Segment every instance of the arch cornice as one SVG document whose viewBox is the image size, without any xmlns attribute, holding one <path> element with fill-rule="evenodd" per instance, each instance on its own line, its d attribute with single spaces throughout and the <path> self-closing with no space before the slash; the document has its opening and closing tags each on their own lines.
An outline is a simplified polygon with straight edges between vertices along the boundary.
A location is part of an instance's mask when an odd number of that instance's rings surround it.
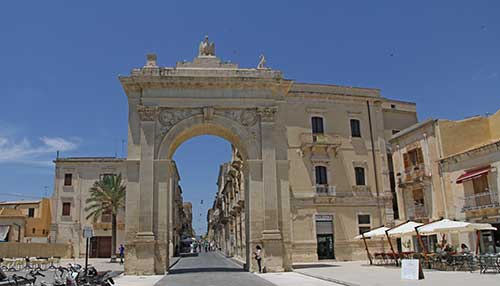
<svg viewBox="0 0 500 286">
<path fill-rule="evenodd" d="M 217 109 L 207 112 L 206 108 L 200 108 L 196 109 L 176 109 L 175 111 L 185 115 L 187 117 L 174 123 L 161 122 L 161 114 L 159 123 L 160 127 L 159 134 L 159 139 L 155 150 L 157 150 L 155 159 L 172 159 L 176 149 L 185 141 L 196 136 L 203 135 L 214 135 L 226 139 L 240 151 L 245 159 L 259 159 L 261 156 L 261 151 L 258 128 L 258 118 L 253 119 L 250 115 L 245 116 L 247 109 Z M 244 126 L 241 122 L 245 123 L 249 122 L 248 126 Z"/>
</svg>

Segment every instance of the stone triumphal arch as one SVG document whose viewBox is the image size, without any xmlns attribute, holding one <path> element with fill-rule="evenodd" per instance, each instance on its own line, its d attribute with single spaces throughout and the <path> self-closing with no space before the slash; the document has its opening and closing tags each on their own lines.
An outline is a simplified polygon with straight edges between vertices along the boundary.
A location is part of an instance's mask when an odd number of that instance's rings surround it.
<svg viewBox="0 0 500 286">
<path fill-rule="evenodd" d="M 228 140 L 240 151 L 244 160 L 245 208 L 246 269 L 253 269 L 251 252 L 257 244 L 264 246 L 266 258 L 266 267 L 271 271 L 281 271 L 290 267 L 290 207 L 286 129 L 283 124 L 284 98 L 292 82 L 283 78 L 281 72 L 265 68 L 263 56 L 257 68 L 248 69 L 240 68 L 234 63 L 223 62 L 215 56 L 215 46 L 206 40 L 200 44 L 199 55 L 191 62 L 178 62 L 175 67 L 158 67 L 155 55 L 148 55 L 145 67 L 132 70 L 129 76 L 119 77 L 127 96 L 129 108 L 128 123 L 127 191 L 126 204 L 126 257 L 125 272 L 132 274 L 164 274 L 171 256 L 172 214 L 172 178 L 171 161 L 176 148 L 183 142 L 191 137 L 206 134 L 219 136 Z"/>
</svg>

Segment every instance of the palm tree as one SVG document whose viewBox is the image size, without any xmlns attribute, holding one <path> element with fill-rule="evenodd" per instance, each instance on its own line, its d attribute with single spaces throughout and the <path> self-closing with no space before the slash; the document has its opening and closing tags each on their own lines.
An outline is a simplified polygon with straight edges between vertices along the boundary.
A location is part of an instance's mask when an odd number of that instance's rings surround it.
<svg viewBox="0 0 500 286">
<path fill-rule="evenodd" d="M 125 200 L 125 192 L 126 186 L 122 182 L 122 177 L 120 173 L 119 175 L 108 175 L 102 176 L 99 181 L 96 181 L 90 191 L 90 196 L 86 201 L 87 206 L 84 211 L 88 212 L 86 219 L 93 218 L 93 222 L 96 223 L 98 219 L 102 217 L 103 214 L 111 214 L 112 220 L 111 219 L 112 227 L 112 243 L 111 247 L 112 249 L 111 262 L 116 262 L 116 246 L 117 214 L 120 209 L 124 208 Z"/>
</svg>

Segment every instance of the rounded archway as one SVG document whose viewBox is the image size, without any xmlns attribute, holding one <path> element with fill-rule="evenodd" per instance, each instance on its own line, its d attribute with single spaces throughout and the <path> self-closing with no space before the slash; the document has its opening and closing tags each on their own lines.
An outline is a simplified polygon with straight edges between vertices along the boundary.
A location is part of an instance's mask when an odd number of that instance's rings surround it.
<svg viewBox="0 0 500 286">
<path fill-rule="evenodd" d="M 260 156 L 260 146 L 256 132 L 251 132 L 232 120 L 221 116 L 215 116 L 210 120 L 205 120 L 202 115 L 196 115 L 183 120 L 175 124 L 165 135 L 158 149 L 157 158 L 162 159 L 171 160 L 174 153 L 181 144 L 192 137 L 203 135 L 214 135 L 225 139 L 235 146 L 242 154 L 244 159 L 258 159 Z"/>
<path fill-rule="evenodd" d="M 249 174 L 249 169 L 245 161 L 258 159 L 261 151 L 256 131 L 249 130 L 234 120 L 215 115 L 208 120 L 201 115 L 194 115 L 178 122 L 170 128 L 161 141 L 156 156 L 157 160 L 169 162 L 173 162 L 175 152 L 183 143 L 197 136 L 208 135 L 216 136 L 224 139 L 232 145 L 232 160 L 224 164 L 222 168 L 227 167 L 224 171 L 227 175 L 217 191 L 219 196 L 214 203 L 214 220 L 218 220 L 220 223 L 215 242 L 227 256 L 237 256 L 245 261 L 248 269 L 251 263 L 249 238 L 250 228 L 250 212 L 247 206 L 250 199 L 248 182 Z M 167 255 L 171 257 L 176 248 L 175 242 L 177 233 L 172 232 L 176 223 L 172 213 L 174 209 L 173 198 L 175 194 L 175 186 L 170 182 L 167 198 L 167 227 L 168 231 L 167 240 L 168 248 Z M 241 162 L 236 159 L 235 153 L 239 155 Z M 218 200 L 224 201 L 219 205 Z M 210 212 L 207 216 L 211 219 Z"/>
</svg>

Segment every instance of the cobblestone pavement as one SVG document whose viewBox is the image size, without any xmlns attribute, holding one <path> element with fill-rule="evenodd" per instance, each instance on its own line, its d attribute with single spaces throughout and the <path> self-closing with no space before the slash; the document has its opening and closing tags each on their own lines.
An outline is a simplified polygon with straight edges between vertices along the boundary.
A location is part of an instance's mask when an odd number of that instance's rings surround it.
<svg viewBox="0 0 500 286">
<path fill-rule="evenodd" d="M 254 274 L 244 271 L 241 266 L 231 260 L 226 258 L 219 254 L 214 252 L 210 253 L 200 253 L 200 255 L 195 257 L 184 257 L 175 265 L 171 269 L 168 274 L 155 285 L 181 286 L 194 286 L 199 285 L 210 286 L 214 285 L 219 286 L 233 285 L 244 286 L 268 286 L 275 285 Z"/>
</svg>

